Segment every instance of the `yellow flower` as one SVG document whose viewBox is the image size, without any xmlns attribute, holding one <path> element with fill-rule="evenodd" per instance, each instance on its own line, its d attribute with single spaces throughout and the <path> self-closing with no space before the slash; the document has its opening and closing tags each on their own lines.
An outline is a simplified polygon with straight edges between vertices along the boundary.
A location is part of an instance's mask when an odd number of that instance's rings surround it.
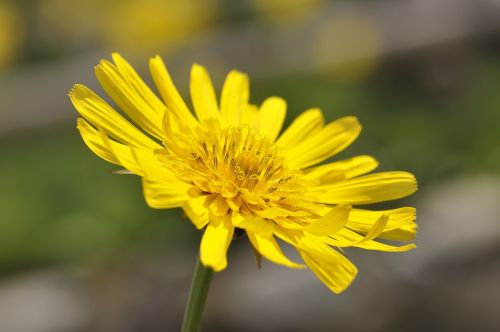
<svg viewBox="0 0 500 332">
<path fill-rule="evenodd" d="M 306 264 L 327 287 L 336 293 L 346 290 L 357 273 L 357 268 L 343 255 L 342 248 L 350 246 L 373 250 L 400 252 L 414 248 L 413 243 L 397 247 L 374 239 L 405 241 L 413 239 L 416 232 L 415 209 L 410 207 L 379 211 L 366 210 L 352 207 L 406 197 L 416 191 L 416 178 L 408 172 L 384 172 L 365 175 L 377 167 L 377 161 L 369 156 L 360 156 L 316 166 L 344 149 L 355 140 L 362 129 L 355 117 L 345 117 L 326 124 L 320 110 L 315 108 L 305 111 L 280 135 L 286 112 L 286 101 L 277 97 L 269 97 L 259 106 L 249 103 L 249 79 L 243 72 L 231 71 L 227 76 L 218 102 L 209 74 L 205 68 L 195 63 L 191 70 L 190 93 L 196 117 L 192 114 L 177 90 L 161 58 L 157 56 L 149 61 L 151 74 L 162 99 L 155 95 L 126 61 L 119 54 L 112 54 L 114 64 L 104 60 L 95 68 L 96 76 L 106 92 L 135 125 L 131 123 L 87 87 L 77 84 L 70 93 L 71 100 L 82 117 L 78 119 L 78 128 L 84 141 L 91 150 L 105 160 L 122 166 L 142 178 L 145 200 L 150 207 L 159 209 L 181 207 L 198 229 L 205 229 L 200 246 L 200 258 L 203 264 L 219 272 L 227 266 L 226 254 L 236 228 L 244 230 L 257 254 L 275 263 L 294 268 L 305 268 L 304 264 L 293 262 L 284 255 L 276 239 L 282 240 L 295 248 Z"/>
</svg>

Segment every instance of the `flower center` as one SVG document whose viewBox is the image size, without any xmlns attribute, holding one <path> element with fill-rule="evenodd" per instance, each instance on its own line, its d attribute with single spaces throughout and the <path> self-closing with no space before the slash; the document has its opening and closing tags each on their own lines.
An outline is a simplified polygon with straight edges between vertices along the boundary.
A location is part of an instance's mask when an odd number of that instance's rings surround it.
<svg viewBox="0 0 500 332">
<path fill-rule="evenodd" d="M 200 129 L 195 135 L 185 135 L 177 133 L 166 145 L 167 153 L 162 160 L 185 182 L 194 185 L 189 192 L 191 196 L 206 196 L 208 205 L 217 204 L 211 211 L 217 215 L 225 215 L 231 210 L 249 214 L 258 214 L 273 207 L 280 207 L 290 211 L 298 209 L 294 205 L 306 188 L 305 182 L 301 178 L 301 171 L 288 169 L 285 160 L 281 157 L 275 145 L 266 138 L 261 136 L 257 129 L 247 126 L 226 128 L 222 130 L 213 125 L 209 130 Z"/>
</svg>

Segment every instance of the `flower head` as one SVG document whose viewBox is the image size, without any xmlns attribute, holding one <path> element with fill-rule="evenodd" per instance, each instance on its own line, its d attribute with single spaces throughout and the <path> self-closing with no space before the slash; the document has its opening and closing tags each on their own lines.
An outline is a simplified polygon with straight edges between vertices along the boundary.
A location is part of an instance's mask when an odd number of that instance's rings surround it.
<svg viewBox="0 0 500 332">
<path fill-rule="evenodd" d="M 216 271 L 222 271 L 227 265 L 226 254 L 236 228 L 245 231 L 256 253 L 275 263 L 294 268 L 303 268 L 307 265 L 328 288 L 337 293 L 346 289 L 357 274 L 357 269 L 345 256 L 341 249 L 350 246 L 373 250 L 396 252 L 414 249 L 414 244 L 398 246 L 378 241 L 378 239 L 402 241 L 412 240 L 416 232 L 415 209 L 410 207 L 379 211 L 366 210 L 355 206 L 397 199 L 412 194 L 416 189 L 416 180 L 412 174 L 405 172 L 384 172 L 368 174 L 378 166 L 371 156 L 359 156 L 316 166 L 344 149 L 357 138 L 362 128 L 355 117 L 345 117 L 325 125 L 320 109 L 309 109 L 302 114 L 280 135 L 286 112 L 286 102 L 276 96 L 265 100 L 260 107 L 249 103 L 249 81 L 247 75 L 231 70 L 224 83 L 219 102 L 206 68 L 196 64 L 192 66 L 190 90 L 195 116 L 191 113 L 175 86 L 162 60 L 158 56 L 150 60 L 150 72 L 162 99 L 157 97 L 120 55 L 113 54 L 113 63 L 103 60 L 96 68 L 96 76 L 104 89 L 134 125 L 85 86 L 76 84 L 70 93 L 71 100 L 82 117 L 78 119 L 78 128 L 84 141 L 91 150 L 105 160 L 119 165 L 142 178 L 146 203 L 153 208 L 182 207 L 197 229 L 205 229 L 200 246 L 201 262 Z M 294 262 L 283 254 L 277 239 L 294 246 L 306 265 Z"/>
</svg>

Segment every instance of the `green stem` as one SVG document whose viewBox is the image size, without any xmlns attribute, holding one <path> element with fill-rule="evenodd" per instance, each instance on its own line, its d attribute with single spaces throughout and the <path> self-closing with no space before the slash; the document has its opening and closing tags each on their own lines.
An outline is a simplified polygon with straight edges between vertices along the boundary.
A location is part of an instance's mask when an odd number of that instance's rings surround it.
<svg viewBox="0 0 500 332">
<path fill-rule="evenodd" d="M 195 267 L 188 301 L 185 310 L 181 332 L 197 332 L 200 330 L 201 320 L 210 285 L 213 275 L 213 270 L 204 266 L 198 257 Z"/>
</svg>

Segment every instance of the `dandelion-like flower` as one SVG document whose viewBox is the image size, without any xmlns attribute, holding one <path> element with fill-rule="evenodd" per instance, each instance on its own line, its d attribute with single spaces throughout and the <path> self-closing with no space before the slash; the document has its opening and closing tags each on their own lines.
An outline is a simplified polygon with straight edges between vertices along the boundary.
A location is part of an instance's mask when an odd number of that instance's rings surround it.
<svg viewBox="0 0 500 332">
<path fill-rule="evenodd" d="M 280 135 L 286 112 L 286 101 L 277 97 L 269 97 L 259 106 L 249 103 L 249 78 L 243 73 L 233 70 L 226 76 L 219 102 L 209 75 L 204 67 L 194 64 L 191 71 L 190 92 L 195 115 L 189 109 L 176 88 L 161 58 L 157 56 L 149 61 L 152 78 L 162 98 L 157 97 L 132 68 L 119 54 L 113 54 L 113 63 L 103 60 L 95 69 L 96 75 L 103 88 L 129 119 L 121 115 L 87 87 L 77 84 L 70 93 L 71 100 L 82 117 L 78 119 L 78 128 L 87 146 L 100 157 L 142 178 L 145 200 L 150 207 L 160 209 L 181 207 L 196 227 L 204 230 L 200 248 L 201 263 L 215 271 L 221 271 L 227 267 L 227 252 L 236 229 L 245 232 L 258 257 L 262 256 L 272 262 L 293 268 L 309 267 L 330 290 L 338 294 L 348 287 L 357 273 L 357 269 L 344 255 L 342 248 L 351 247 L 392 252 L 406 251 L 415 248 L 413 244 L 398 246 L 377 240 L 410 241 L 416 234 L 415 209 L 410 207 L 376 211 L 353 207 L 402 198 L 416 191 L 416 179 L 411 173 L 396 171 L 367 174 L 377 167 L 377 161 L 368 155 L 317 165 L 343 150 L 357 138 L 362 128 L 355 117 L 344 117 L 325 125 L 321 110 L 314 108 L 305 111 Z M 306 265 L 294 262 L 285 256 L 277 239 L 294 247 Z"/>
</svg>

